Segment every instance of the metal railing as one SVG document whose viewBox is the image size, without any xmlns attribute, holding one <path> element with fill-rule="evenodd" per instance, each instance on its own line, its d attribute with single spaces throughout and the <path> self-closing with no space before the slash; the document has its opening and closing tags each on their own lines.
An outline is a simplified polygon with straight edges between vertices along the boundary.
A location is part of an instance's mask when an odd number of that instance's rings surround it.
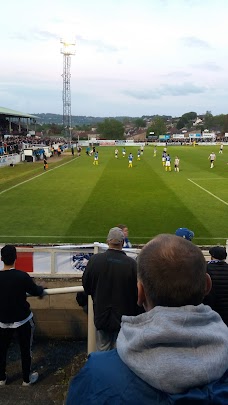
<svg viewBox="0 0 228 405">
<path fill-rule="evenodd" d="M 91 296 L 88 296 L 88 328 L 87 349 L 87 353 L 89 354 L 92 352 L 96 351 L 96 330 L 94 324 L 93 302 Z M 61 294 L 72 293 L 83 292 L 84 288 L 81 286 L 76 286 L 72 287 L 68 287 L 56 288 L 44 289 L 44 291 L 43 296 L 48 295 Z"/>
</svg>

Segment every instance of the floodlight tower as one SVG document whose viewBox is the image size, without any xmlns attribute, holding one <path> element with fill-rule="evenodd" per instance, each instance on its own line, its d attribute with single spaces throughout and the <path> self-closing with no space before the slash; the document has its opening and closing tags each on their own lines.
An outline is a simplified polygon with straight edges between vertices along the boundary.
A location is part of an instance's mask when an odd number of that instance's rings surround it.
<svg viewBox="0 0 228 405">
<path fill-rule="evenodd" d="M 62 44 L 61 52 L 63 55 L 63 75 L 62 73 L 63 81 L 63 124 L 65 133 L 71 144 L 71 129 L 72 131 L 71 124 L 71 95 L 70 80 L 71 76 L 70 72 L 71 62 L 71 56 L 76 54 L 75 53 L 75 41 L 67 41 L 63 39 L 60 39 L 60 43 Z"/>
</svg>

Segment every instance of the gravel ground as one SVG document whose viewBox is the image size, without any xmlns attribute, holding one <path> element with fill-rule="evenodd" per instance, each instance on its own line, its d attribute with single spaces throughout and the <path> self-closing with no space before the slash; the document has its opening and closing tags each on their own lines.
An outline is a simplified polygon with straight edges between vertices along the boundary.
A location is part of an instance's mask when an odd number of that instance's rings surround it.
<svg viewBox="0 0 228 405">
<path fill-rule="evenodd" d="M 0 387 L 0 405 L 64 405 L 69 383 L 72 376 L 78 373 L 78 372 L 85 363 L 87 356 L 87 351 L 86 342 L 48 340 L 35 340 L 33 344 L 33 352 L 32 371 L 39 371 L 39 379 L 37 383 L 28 387 L 22 387 L 22 378 L 19 346 L 14 341 L 11 346 L 8 353 L 7 368 L 7 373 L 8 377 L 6 386 Z"/>
</svg>

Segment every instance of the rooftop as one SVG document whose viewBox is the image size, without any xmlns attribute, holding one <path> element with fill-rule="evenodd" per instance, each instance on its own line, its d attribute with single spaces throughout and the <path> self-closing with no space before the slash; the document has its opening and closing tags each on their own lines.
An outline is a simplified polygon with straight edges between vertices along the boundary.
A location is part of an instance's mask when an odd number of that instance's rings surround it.
<svg viewBox="0 0 228 405">
<path fill-rule="evenodd" d="M 30 118 L 35 118 L 33 119 L 40 118 L 34 115 L 29 114 L 20 112 L 10 109 L 4 107 L 0 107 L 0 115 L 10 116 L 13 117 Z"/>
</svg>

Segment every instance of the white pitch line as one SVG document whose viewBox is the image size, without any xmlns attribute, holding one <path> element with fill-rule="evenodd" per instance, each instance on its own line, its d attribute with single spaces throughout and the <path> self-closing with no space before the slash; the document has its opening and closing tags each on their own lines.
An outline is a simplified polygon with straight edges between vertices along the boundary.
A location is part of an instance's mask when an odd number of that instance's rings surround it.
<svg viewBox="0 0 228 405">
<path fill-rule="evenodd" d="M 214 178 L 192 178 L 192 180 L 228 180 L 226 179 L 221 177 L 217 178 L 213 177 Z"/>
<path fill-rule="evenodd" d="M 77 157 L 73 159 L 58 166 L 48 170 L 49 171 L 44 172 L 29 179 L 19 183 L 11 187 L 0 192 L 0 195 L 17 187 L 24 184 L 37 178 L 52 171 L 61 167 L 67 164 L 73 162 L 71 161 L 75 160 L 79 158 Z"/>
<path fill-rule="evenodd" d="M 204 191 L 218 200 L 228 206 L 228 203 L 225 201 L 221 199 L 206 189 L 199 185 L 197 183 L 190 179 L 187 180 L 191 182 L 192 182 L 192 183 Z"/>
</svg>

